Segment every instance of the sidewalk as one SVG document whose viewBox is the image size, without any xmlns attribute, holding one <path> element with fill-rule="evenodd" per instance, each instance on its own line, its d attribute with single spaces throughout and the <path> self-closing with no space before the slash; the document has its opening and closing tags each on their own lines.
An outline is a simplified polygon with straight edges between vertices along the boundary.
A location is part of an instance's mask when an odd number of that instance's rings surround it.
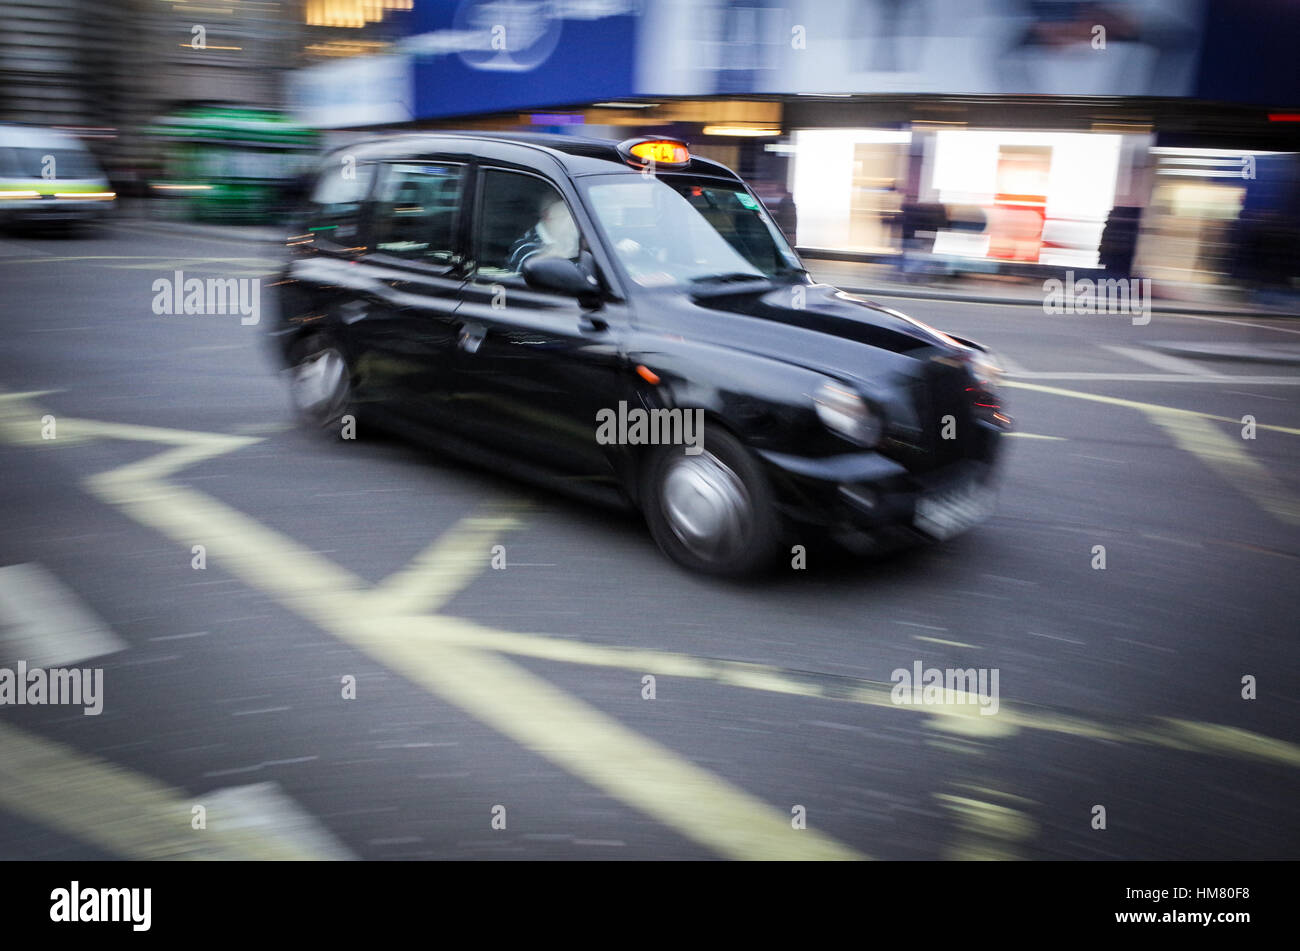
<svg viewBox="0 0 1300 951">
<path fill-rule="evenodd" d="M 1045 297 L 1043 279 L 1010 277 L 998 275 L 972 275 L 950 278 L 931 278 L 912 283 L 901 280 L 892 264 L 831 260 L 805 257 L 803 262 L 815 279 L 853 293 L 881 297 L 897 297 L 1017 306 L 1043 307 Z M 1152 313 L 1268 317 L 1300 317 L 1300 295 L 1276 293 L 1251 299 L 1243 289 L 1152 281 Z"/>
</svg>

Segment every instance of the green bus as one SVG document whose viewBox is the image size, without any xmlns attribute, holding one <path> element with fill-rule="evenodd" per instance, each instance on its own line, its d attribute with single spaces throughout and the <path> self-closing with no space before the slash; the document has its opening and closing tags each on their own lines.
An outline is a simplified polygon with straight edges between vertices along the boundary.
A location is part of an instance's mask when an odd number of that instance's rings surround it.
<svg viewBox="0 0 1300 951">
<path fill-rule="evenodd" d="M 185 108 L 154 121 L 149 133 L 161 143 L 164 162 L 162 178 L 151 182 L 151 195 L 166 198 L 173 213 L 192 220 L 263 222 L 281 219 L 287 210 L 286 204 L 294 187 L 312 167 L 319 150 L 319 133 L 270 110 L 239 106 L 202 105 Z"/>
</svg>

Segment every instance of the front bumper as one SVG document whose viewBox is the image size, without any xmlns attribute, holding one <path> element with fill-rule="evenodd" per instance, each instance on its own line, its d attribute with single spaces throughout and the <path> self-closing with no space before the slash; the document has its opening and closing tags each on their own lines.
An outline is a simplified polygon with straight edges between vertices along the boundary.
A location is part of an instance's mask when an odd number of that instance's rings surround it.
<svg viewBox="0 0 1300 951">
<path fill-rule="evenodd" d="M 951 537 L 982 521 L 990 512 L 1001 431 L 989 424 L 980 424 L 987 427 L 978 457 L 964 458 L 924 472 L 913 472 L 901 463 L 876 452 L 861 452 L 814 458 L 762 451 L 757 452 L 774 486 L 781 512 L 794 524 L 821 528 L 842 539 L 885 537 L 923 541 Z"/>
</svg>

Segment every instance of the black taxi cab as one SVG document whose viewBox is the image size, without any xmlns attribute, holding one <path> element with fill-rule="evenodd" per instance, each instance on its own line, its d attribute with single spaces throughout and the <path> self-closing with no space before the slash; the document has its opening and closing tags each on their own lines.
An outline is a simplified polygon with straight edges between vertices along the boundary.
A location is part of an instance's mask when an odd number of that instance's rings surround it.
<svg viewBox="0 0 1300 951">
<path fill-rule="evenodd" d="M 675 140 L 640 138 L 619 142 L 540 134 L 430 133 L 383 138 L 345 147 L 324 158 L 281 280 L 278 313 L 269 330 L 298 414 L 308 425 L 348 435 L 370 426 L 403 434 L 502 472 L 596 500 L 633 506 L 643 513 L 654 540 L 669 557 L 695 571 L 734 576 L 754 573 L 816 532 L 860 551 L 951 537 L 980 521 L 991 509 L 1000 435 L 1011 427 L 996 392 L 997 362 L 979 345 L 934 330 L 891 309 L 813 281 L 755 193 L 737 175 Z"/>
</svg>

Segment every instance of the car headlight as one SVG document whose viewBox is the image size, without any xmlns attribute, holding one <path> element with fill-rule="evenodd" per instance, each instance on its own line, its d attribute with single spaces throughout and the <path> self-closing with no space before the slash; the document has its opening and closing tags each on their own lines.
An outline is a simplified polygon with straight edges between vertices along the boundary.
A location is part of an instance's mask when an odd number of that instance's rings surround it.
<svg viewBox="0 0 1300 951">
<path fill-rule="evenodd" d="M 1005 371 L 999 359 L 991 352 L 975 350 L 970 362 L 971 370 L 979 383 L 995 388 L 1000 382 Z"/>
<path fill-rule="evenodd" d="M 819 419 L 831 431 L 860 446 L 869 447 L 878 444 L 882 431 L 882 421 L 862 397 L 842 385 L 827 382 L 819 388 L 814 398 L 814 405 Z"/>
</svg>

